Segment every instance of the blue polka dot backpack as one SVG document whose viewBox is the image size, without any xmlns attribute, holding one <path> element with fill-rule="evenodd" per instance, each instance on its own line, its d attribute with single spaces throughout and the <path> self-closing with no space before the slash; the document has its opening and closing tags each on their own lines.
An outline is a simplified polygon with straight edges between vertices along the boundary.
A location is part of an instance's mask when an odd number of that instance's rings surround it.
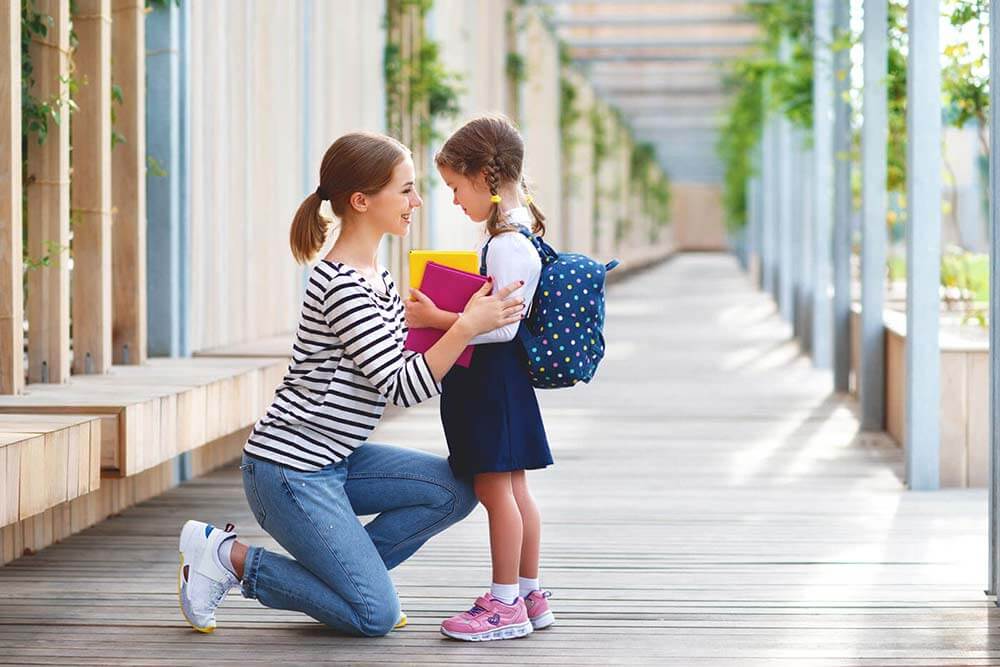
<svg viewBox="0 0 1000 667">
<path fill-rule="evenodd" d="M 535 388 L 544 389 L 571 387 L 581 381 L 588 382 L 592 379 L 605 352 L 603 329 L 605 317 L 605 275 L 620 263 L 616 260 L 604 264 L 582 254 L 557 252 L 540 237 L 532 235 L 526 228 L 520 226 L 520 232 L 532 242 L 540 256 L 542 268 L 530 315 L 519 330 L 518 336 L 526 351 L 530 381 Z M 488 241 L 482 249 L 481 270 L 485 272 Z"/>
</svg>

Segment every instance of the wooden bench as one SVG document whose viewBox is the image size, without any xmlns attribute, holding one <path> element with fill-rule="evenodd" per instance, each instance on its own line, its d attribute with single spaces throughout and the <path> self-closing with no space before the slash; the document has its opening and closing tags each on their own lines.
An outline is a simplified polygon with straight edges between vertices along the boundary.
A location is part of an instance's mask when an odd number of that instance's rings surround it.
<svg viewBox="0 0 1000 667">
<path fill-rule="evenodd" d="M 59 504 L 86 494 L 100 487 L 100 472 L 101 422 L 98 417 L 78 415 L 0 414 L 0 527 L 31 517 Z"/>
<path fill-rule="evenodd" d="M 287 359 L 259 358 L 200 358 L 196 359 L 152 359 L 144 366 L 116 366 L 106 375 L 74 376 L 64 385 L 32 384 L 20 396 L 0 396 L 0 413 L 67 414 L 89 414 L 101 417 L 101 466 L 104 477 L 131 476 L 253 424 L 266 408 L 287 367 Z"/>
</svg>

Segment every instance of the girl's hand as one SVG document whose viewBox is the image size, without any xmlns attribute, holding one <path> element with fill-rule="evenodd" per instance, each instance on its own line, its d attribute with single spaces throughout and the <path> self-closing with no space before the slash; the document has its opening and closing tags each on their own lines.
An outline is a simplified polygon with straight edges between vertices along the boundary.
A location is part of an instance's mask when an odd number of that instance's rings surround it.
<svg viewBox="0 0 1000 667">
<path fill-rule="evenodd" d="M 490 295 L 493 284 L 491 278 L 469 300 L 459 320 L 474 335 L 490 332 L 500 327 L 520 321 L 523 317 L 524 309 L 524 299 L 520 297 L 509 297 L 513 293 L 523 287 L 525 281 L 519 281 L 511 284 Z"/>
<path fill-rule="evenodd" d="M 411 299 L 406 300 L 404 305 L 405 313 L 405 320 L 408 328 L 428 328 L 447 329 L 447 326 L 442 326 L 442 317 L 446 313 L 436 307 L 432 300 L 417 289 L 410 289 Z"/>
</svg>

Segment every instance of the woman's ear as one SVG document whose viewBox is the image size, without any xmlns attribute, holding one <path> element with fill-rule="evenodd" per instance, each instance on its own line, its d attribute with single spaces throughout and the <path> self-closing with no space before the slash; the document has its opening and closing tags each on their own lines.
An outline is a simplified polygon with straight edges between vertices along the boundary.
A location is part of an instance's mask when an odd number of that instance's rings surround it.
<svg viewBox="0 0 1000 667">
<path fill-rule="evenodd" d="M 363 213 L 367 211 L 368 207 L 368 203 L 367 196 L 361 192 L 355 192 L 350 196 L 349 202 L 352 208 L 359 213 Z"/>
</svg>

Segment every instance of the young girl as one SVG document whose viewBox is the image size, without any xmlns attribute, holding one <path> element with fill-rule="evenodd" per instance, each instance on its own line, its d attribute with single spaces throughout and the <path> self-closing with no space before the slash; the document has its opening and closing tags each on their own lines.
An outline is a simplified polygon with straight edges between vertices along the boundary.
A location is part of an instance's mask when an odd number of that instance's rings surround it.
<svg viewBox="0 0 1000 667">
<path fill-rule="evenodd" d="M 442 381 L 441 415 L 450 453 L 449 462 L 456 476 L 473 477 L 475 493 L 488 511 L 493 581 L 490 592 L 477 599 L 472 608 L 442 622 L 441 632 L 450 637 L 470 641 L 516 638 L 553 624 L 554 618 L 539 584 L 540 515 L 527 485 L 525 470 L 548 467 L 552 461 L 536 397 L 528 376 L 524 348 L 516 338 L 520 321 L 472 339 L 477 345 L 470 368 L 454 367 Z M 518 294 L 530 305 L 540 277 L 541 261 L 531 241 L 518 231 L 522 226 L 539 235 L 544 234 L 544 217 L 526 194 L 522 180 L 523 141 L 513 124 L 502 116 L 485 116 L 469 122 L 450 137 L 434 159 L 441 176 L 454 193 L 454 202 L 474 221 L 486 221 L 486 274 L 503 284 L 522 279 L 525 284 Z M 427 297 L 415 291 L 416 300 L 406 303 L 409 325 L 447 329 L 457 316 L 436 309 Z"/>
</svg>

